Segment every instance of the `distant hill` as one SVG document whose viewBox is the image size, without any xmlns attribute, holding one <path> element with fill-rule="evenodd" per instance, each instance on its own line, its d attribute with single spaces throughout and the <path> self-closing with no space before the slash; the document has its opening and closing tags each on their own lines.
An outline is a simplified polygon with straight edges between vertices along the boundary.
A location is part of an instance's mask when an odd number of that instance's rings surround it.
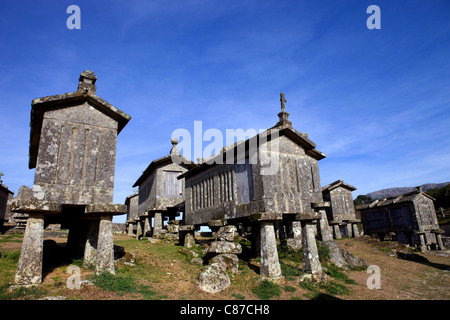
<svg viewBox="0 0 450 320">
<path fill-rule="evenodd" d="M 411 192 L 417 189 L 414 187 L 398 187 L 396 188 L 391 188 L 383 189 L 366 194 L 368 196 L 375 200 L 376 199 L 387 198 L 385 197 L 396 196 L 405 193 Z M 443 183 L 431 183 L 423 184 L 422 187 L 423 191 L 427 191 L 429 189 L 442 187 L 448 184 L 450 184 L 450 182 L 445 182 Z"/>
</svg>

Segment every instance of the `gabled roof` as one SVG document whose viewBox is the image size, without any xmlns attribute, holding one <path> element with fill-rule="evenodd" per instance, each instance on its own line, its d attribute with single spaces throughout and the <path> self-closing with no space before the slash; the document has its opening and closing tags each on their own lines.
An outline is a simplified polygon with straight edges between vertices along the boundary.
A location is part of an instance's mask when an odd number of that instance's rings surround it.
<svg viewBox="0 0 450 320">
<path fill-rule="evenodd" d="M 266 137 L 264 141 L 270 141 L 272 136 L 277 133 L 280 136 L 286 136 L 292 141 L 300 146 L 304 149 L 306 154 L 319 161 L 327 156 L 325 154 L 315 149 L 316 146 L 314 142 L 307 138 L 306 134 L 301 133 L 293 128 L 290 124 L 281 124 L 273 127 L 245 140 L 240 141 L 222 148 L 221 152 L 208 158 L 204 159 L 202 163 L 197 165 L 193 168 L 178 177 L 179 179 L 190 176 L 196 173 L 204 170 L 212 164 L 219 162 L 218 160 L 222 159 L 222 163 L 226 163 L 226 154 L 229 152 L 233 152 L 235 158 L 237 157 L 237 153 L 238 147 L 245 143 L 245 151 L 248 152 L 251 140 L 257 139 L 258 144 L 261 137 Z"/>
<path fill-rule="evenodd" d="M 435 199 L 424 192 L 417 190 L 403 194 L 375 200 L 370 203 L 358 205 L 356 209 L 360 210 L 369 209 L 377 207 L 384 207 L 396 204 L 403 203 L 412 202 L 421 195 L 426 197 L 434 201 L 435 201 Z"/>
<path fill-rule="evenodd" d="M 156 168 L 165 164 L 176 163 L 189 169 L 193 168 L 195 165 L 195 163 L 188 159 L 180 155 L 169 155 L 162 157 L 152 161 L 137 180 L 132 187 L 136 187 L 140 185 Z M 176 161 L 173 161 L 175 157 Z"/>
<path fill-rule="evenodd" d="M 352 191 L 356 190 L 357 188 L 342 181 L 344 180 L 340 179 L 333 182 L 322 188 L 322 192 L 326 191 L 330 191 L 340 186 Z"/>
<path fill-rule="evenodd" d="M 135 196 L 139 196 L 139 193 L 135 193 L 135 194 L 130 195 L 126 197 L 125 201 L 125 205 L 129 205 L 132 198 L 137 197 Z"/>
<path fill-rule="evenodd" d="M 75 103 L 80 103 L 89 102 L 90 104 L 117 121 L 119 134 L 132 117 L 94 94 L 96 89 L 90 90 L 83 88 L 79 85 L 78 91 L 69 93 L 38 98 L 32 100 L 31 119 L 30 125 L 31 129 L 30 134 L 29 159 L 29 168 L 31 169 L 36 167 L 37 155 L 39 147 L 40 135 L 42 127 L 43 117 L 46 111 L 51 110 L 68 107 Z M 83 76 L 86 72 L 86 70 L 80 77 L 80 83 L 81 83 Z"/>
</svg>

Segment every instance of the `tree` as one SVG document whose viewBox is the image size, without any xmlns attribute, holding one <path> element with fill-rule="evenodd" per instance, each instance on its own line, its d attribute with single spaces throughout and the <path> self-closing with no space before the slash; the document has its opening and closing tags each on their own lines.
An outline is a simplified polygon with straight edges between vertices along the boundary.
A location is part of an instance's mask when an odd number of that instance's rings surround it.
<svg viewBox="0 0 450 320">
<path fill-rule="evenodd" d="M 366 195 L 358 195 L 356 199 L 354 201 L 354 205 L 366 204 L 371 202 L 373 201 L 371 197 Z"/>
</svg>

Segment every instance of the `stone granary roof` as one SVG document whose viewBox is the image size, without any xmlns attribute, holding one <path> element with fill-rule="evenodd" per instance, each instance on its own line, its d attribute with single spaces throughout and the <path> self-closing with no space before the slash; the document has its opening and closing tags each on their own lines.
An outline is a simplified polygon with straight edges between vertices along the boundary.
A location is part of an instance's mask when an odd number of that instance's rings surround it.
<svg viewBox="0 0 450 320">
<path fill-rule="evenodd" d="M 194 167 L 195 163 L 188 159 L 180 155 L 176 146 L 178 142 L 177 138 L 172 140 L 173 147 L 169 155 L 153 160 L 143 172 L 141 176 L 137 180 L 132 187 L 136 187 L 140 185 L 154 170 L 160 166 L 165 164 L 169 164 L 174 162 L 185 166 L 189 169 Z"/>
<path fill-rule="evenodd" d="M 369 209 L 377 207 L 384 207 L 396 204 L 404 203 L 409 202 L 413 202 L 418 196 L 422 195 L 434 201 L 435 199 L 422 191 L 421 187 L 418 187 L 418 189 L 414 191 L 396 196 L 380 199 L 375 200 L 370 203 L 366 204 L 357 205 L 356 209 L 359 210 Z"/>
<path fill-rule="evenodd" d="M 272 136 L 277 133 L 279 137 L 285 136 L 304 149 L 306 154 L 319 161 L 327 156 L 325 154 L 315 149 L 316 145 L 314 142 L 309 139 L 307 133 L 302 133 L 293 128 L 292 124 L 288 119 L 289 113 L 285 112 L 283 100 L 282 100 L 282 112 L 278 113 L 279 120 L 276 125 L 254 136 L 249 138 L 224 147 L 219 154 L 204 159 L 197 165 L 193 168 L 178 177 L 178 179 L 188 177 L 196 173 L 205 170 L 210 164 L 221 163 L 217 159 L 222 159 L 222 163 L 226 163 L 226 153 L 232 151 L 234 155 L 236 155 L 239 147 L 245 144 L 245 150 L 249 150 L 250 143 L 256 140 L 258 147 L 262 137 L 266 137 L 264 141 L 270 141 Z M 282 93 L 282 99 L 284 99 L 284 94 Z"/>
<path fill-rule="evenodd" d="M 322 191 L 330 191 L 340 186 L 341 186 L 351 191 L 353 191 L 357 189 L 357 188 L 342 181 L 344 180 L 340 179 L 333 182 L 322 188 Z"/>
<path fill-rule="evenodd" d="M 29 159 L 29 169 L 36 168 L 37 155 L 39 147 L 40 137 L 44 113 L 47 111 L 71 106 L 75 104 L 86 102 L 117 121 L 118 125 L 118 134 L 132 117 L 130 116 L 104 100 L 95 94 L 96 87 L 95 84 L 97 78 L 92 71 L 86 70 L 80 74 L 78 89 L 74 92 L 50 96 L 38 98 L 32 100 L 31 119 L 30 125 L 31 129 L 30 134 Z"/>
</svg>

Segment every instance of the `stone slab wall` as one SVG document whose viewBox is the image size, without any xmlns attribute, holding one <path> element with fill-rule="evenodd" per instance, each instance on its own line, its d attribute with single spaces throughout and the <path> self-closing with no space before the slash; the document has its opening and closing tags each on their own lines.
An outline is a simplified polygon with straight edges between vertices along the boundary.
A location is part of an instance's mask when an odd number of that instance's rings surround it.
<svg viewBox="0 0 450 320">
<path fill-rule="evenodd" d="M 39 156 L 35 173 L 35 179 L 33 188 L 34 196 L 38 199 L 70 204 L 105 203 L 112 203 L 113 197 L 115 159 L 117 132 L 117 122 L 86 102 L 80 105 L 70 105 L 65 108 L 47 111 L 44 115 L 39 146 Z"/>
</svg>

